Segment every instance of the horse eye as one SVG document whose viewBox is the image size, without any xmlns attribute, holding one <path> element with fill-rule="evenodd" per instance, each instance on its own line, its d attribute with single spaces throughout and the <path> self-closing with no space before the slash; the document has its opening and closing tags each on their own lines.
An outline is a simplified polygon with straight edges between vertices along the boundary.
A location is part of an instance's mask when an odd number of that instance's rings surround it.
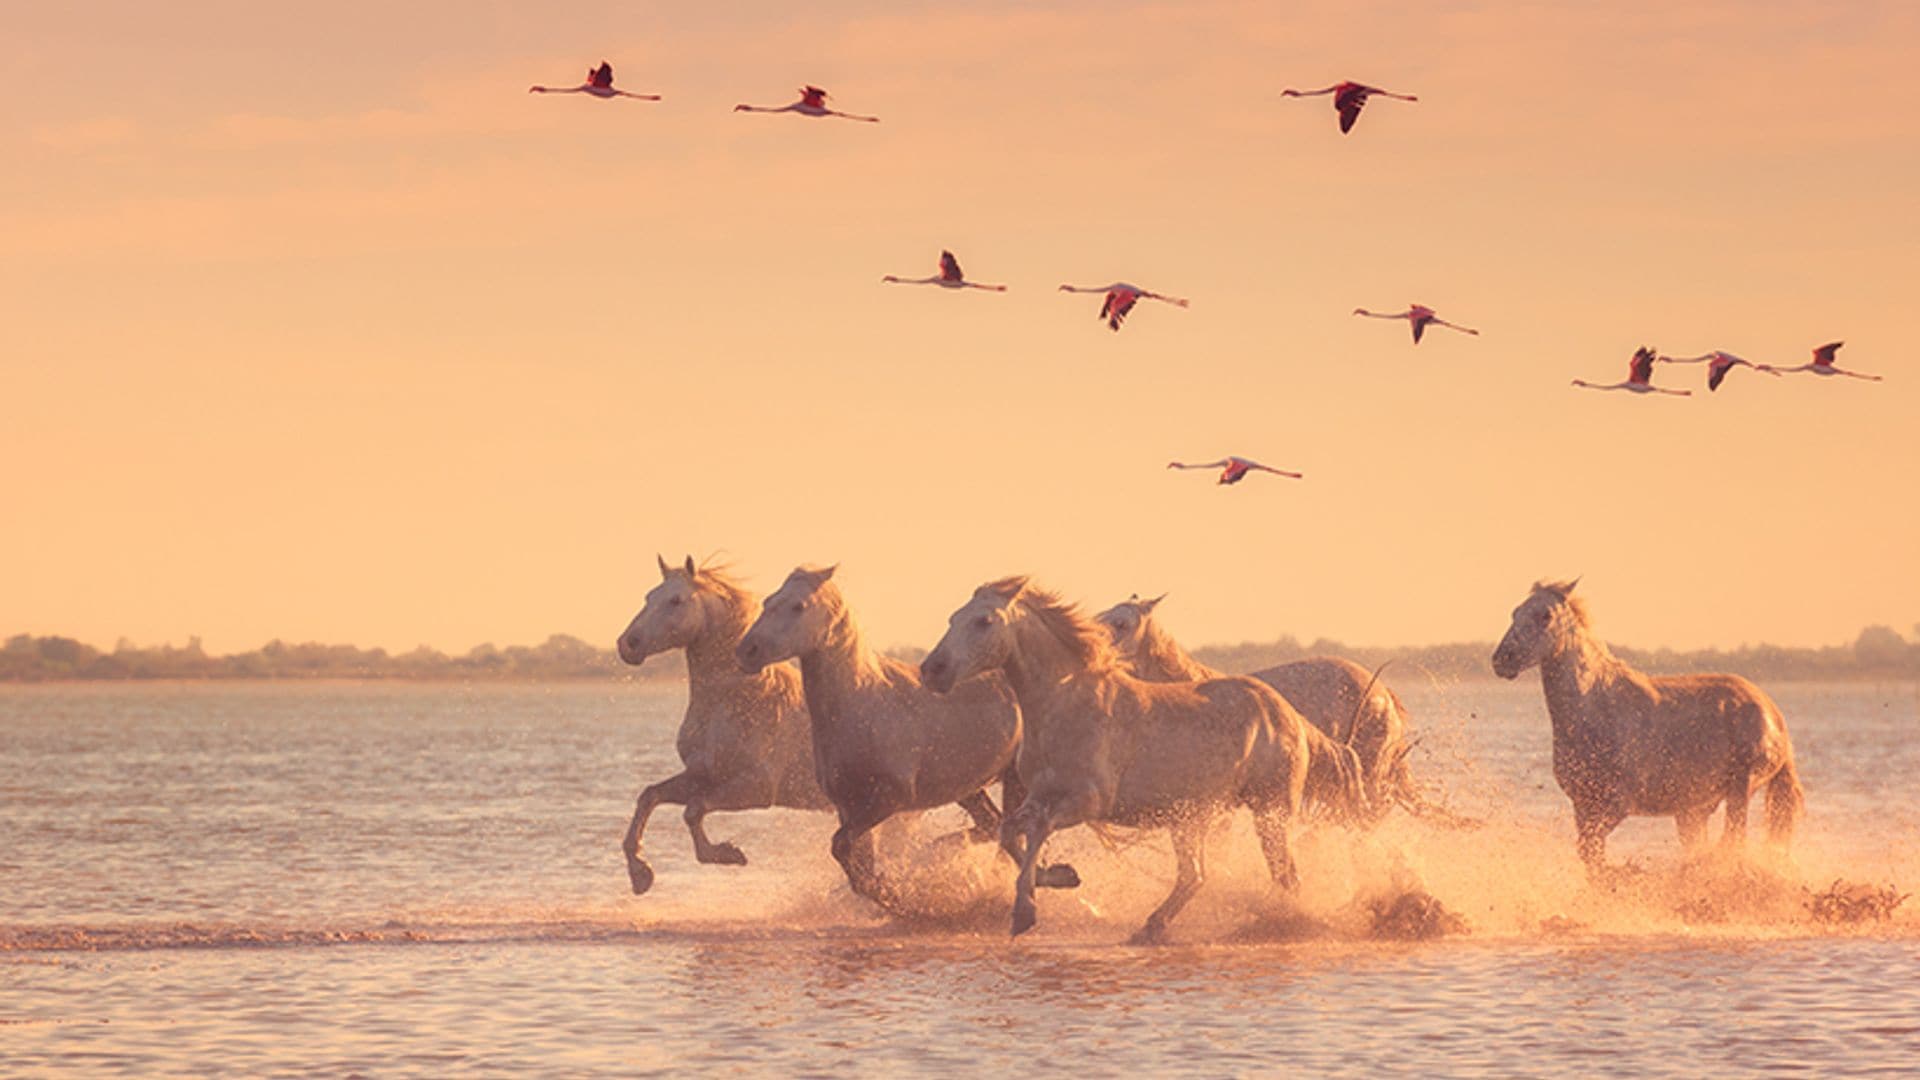
<svg viewBox="0 0 1920 1080">
<path fill-rule="evenodd" d="M 677 606 L 683 604 L 685 601 L 685 597 L 681 596 L 676 596 L 671 599 L 670 603 Z"/>
<path fill-rule="evenodd" d="M 981 615 L 975 618 L 975 626 L 983 630 L 991 625 L 991 619 L 985 615 Z"/>
</svg>

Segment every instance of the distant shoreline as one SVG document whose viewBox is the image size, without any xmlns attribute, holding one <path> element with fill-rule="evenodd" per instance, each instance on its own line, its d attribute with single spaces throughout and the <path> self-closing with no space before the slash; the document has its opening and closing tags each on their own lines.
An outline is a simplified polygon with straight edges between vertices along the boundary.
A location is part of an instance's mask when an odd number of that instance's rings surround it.
<svg viewBox="0 0 1920 1080">
<path fill-rule="evenodd" d="M 184 646 L 138 647 L 124 641 L 109 652 L 69 638 L 19 634 L 0 645 L 0 684 L 125 682 L 312 681 L 455 683 L 553 682 L 650 682 L 683 677 L 683 662 L 676 654 L 657 655 L 638 667 L 623 664 L 615 653 L 567 635 L 553 635 L 538 646 L 478 646 L 457 657 L 424 647 L 398 654 L 346 645 L 273 641 L 251 652 L 214 656 L 205 652 L 196 637 Z M 1810 649 L 1759 645 L 1727 650 L 1646 650 L 1614 645 L 1615 654 L 1647 673 L 1731 672 L 1762 682 L 1920 682 L 1920 644 L 1884 626 L 1866 628 L 1851 643 Z M 1205 646 L 1194 650 L 1197 659 L 1220 670 L 1250 672 L 1313 656 L 1341 655 L 1372 669 L 1386 663 L 1388 680 L 1421 675 L 1452 681 L 1489 680 L 1493 641 L 1393 648 L 1354 646 L 1323 639 L 1304 644 L 1290 637 L 1271 642 Z M 890 654 L 909 661 L 918 660 L 920 649 L 894 649 Z"/>
</svg>

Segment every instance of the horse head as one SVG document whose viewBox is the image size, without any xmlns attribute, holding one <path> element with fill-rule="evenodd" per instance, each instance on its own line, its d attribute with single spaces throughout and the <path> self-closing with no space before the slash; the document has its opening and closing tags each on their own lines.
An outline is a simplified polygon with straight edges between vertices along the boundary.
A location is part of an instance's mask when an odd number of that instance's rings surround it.
<svg viewBox="0 0 1920 1080">
<path fill-rule="evenodd" d="M 1118 653 L 1130 660 L 1136 657 L 1147 639 L 1148 620 L 1157 604 L 1165 599 L 1165 594 L 1149 599 L 1142 599 L 1136 592 L 1129 599 L 1095 615 L 1095 620 L 1108 630 Z"/>
<path fill-rule="evenodd" d="M 636 666 L 655 654 L 686 646 L 697 639 L 707 627 L 707 615 L 698 578 L 699 573 L 690 555 L 682 566 L 669 566 L 662 557 L 657 556 L 662 582 L 646 594 L 643 607 L 617 641 L 618 654 L 625 663 Z"/>
<path fill-rule="evenodd" d="M 829 584 L 838 565 L 819 569 L 801 567 L 794 570 L 778 590 L 764 600 L 760 614 L 739 642 L 735 655 L 742 669 L 749 673 L 757 673 L 766 667 L 811 651 L 823 643 L 842 609 L 836 589 Z"/>
<path fill-rule="evenodd" d="M 1492 655 L 1491 662 L 1494 672 L 1502 678 L 1512 679 L 1559 650 L 1581 618 L 1571 594 L 1578 582 L 1578 578 L 1569 581 L 1536 583 L 1527 598 L 1513 610 L 1511 625 Z"/>
<path fill-rule="evenodd" d="M 937 693 L 944 693 L 963 680 L 1004 664 L 1014 649 L 1012 608 L 1028 581 L 1026 577 L 1011 577 L 983 585 L 950 617 L 947 631 L 922 661 L 920 668 L 923 685 Z"/>
</svg>

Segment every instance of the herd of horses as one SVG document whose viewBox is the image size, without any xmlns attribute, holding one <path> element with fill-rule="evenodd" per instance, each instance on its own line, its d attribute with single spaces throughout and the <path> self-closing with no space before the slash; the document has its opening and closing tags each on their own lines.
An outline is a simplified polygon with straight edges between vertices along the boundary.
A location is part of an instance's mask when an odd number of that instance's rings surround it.
<svg viewBox="0 0 1920 1080">
<path fill-rule="evenodd" d="M 661 803 L 680 804 L 700 863 L 742 865 L 747 857 L 733 844 L 707 837 L 707 813 L 777 807 L 836 812 L 831 850 L 854 892 L 891 911 L 901 897 L 875 859 L 873 829 L 895 815 L 957 803 L 971 818 L 977 839 L 998 844 L 1018 868 L 1011 932 L 1021 934 L 1037 922 L 1036 889 L 1078 886 L 1073 866 L 1040 861 L 1048 836 L 1080 824 L 1167 830 L 1176 863 L 1176 884 L 1133 940 L 1155 942 L 1202 885 L 1204 840 L 1215 821 L 1244 807 L 1251 813 L 1273 883 L 1291 892 L 1300 880 L 1289 847 L 1289 824 L 1305 812 L 1368 828 L 1396 807 L 1456 825 L 1461 822 L 1422 796 L 1409 771 L 1409 716 L 1399 697 L 1365 669 L 1343 658 L 1313 658 L 1238 677 L 1199 664 L 1152 620 L 1158 599 L 1131 598 L 1093 617 L 1023 576 L 984 583 L 950 617 L 947 632 L 916 667 L 869 647 L 828 569 L 798 568 L 762 604 L 725 571 L 660 561 L 661 580 L 617 643 L 629 665 L 677 648 L 686 654 L 690 695 L 676 742 L 683 770 L 642 790 L 622 846 L 634 894 L 647 892 L 655 875 L 640 851 L 648 818 Z M 1707 816 L 1724 803 L 1726 845 L 1742 846 L 1749 798 L 1764 787 L 1770 838 L 1784 846 L 1804 806 L 1789 739 L 1779 708 L 1752 683 L 1735 675 L 1646 676 L 1616 658 L 1594 634 L 1573 582 L 1535 584 L 1491 659 L 1495 673 L 1508 679 L 1539 666 L 1553 732 L 1553 775 L 1573 804 L 1580 854 L 1592 871 L 1602 867 L 1605 837 L 1627 816 L 1673 816 L 1688 848 L 1704 842 Z M 999 807 L 987 790 L 1001 784 Z"/>
</svg>

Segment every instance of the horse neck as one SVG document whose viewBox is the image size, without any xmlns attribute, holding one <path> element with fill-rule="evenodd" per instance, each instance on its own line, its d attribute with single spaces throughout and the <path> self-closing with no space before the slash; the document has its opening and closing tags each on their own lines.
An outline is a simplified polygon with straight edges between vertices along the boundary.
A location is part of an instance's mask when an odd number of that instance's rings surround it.
<svg viewBox="0 0 1920 1080">
<path fill-rule="evenodd" d="M 867 647 L 861 633 L 850 612 L 842 605 L 836 608 L 827 630 L 819 643 L 799 656 L 805 696 L 815 721 L 831 720 L 835 714 L 834 705 L 882 676 L 881 659 Z"/>
<path fill-rule="evenodd" d="M 1597 690 L 1603 689 L 1627 676 L 1630 670 L 1585 626 L 1576 626 L 1541 663 L 1542 683 L 1550 715 L 1556 732 L 1580 725 L 1585 719 L 1584 701 Z"/>
<path fill-rule="evenodd" d="M 1139 677 L 1152 681 L 1199 681 L 1214 677 L 1218 673 L 1196 660 L 1154 622 L 1149 620 L 1144 624 L 1142 643 L 1132 667 Z"/>
<path fill-rule="evenodd" d="M 1024 722 L 1030 726 L 1043 722 L 1052 697 L 1069 678 L 1085 670 L 1065 645 L 1060 642 L 1034 617 L 1018 619 L 1015 624 L 1015 645 L 1004 667 L 1004 673 L 1022 708 Z"/>
<path fill-rule="evenodd" d="M 741 670 L 735 650 L 751 621 L 753 601 L 743 594 L 737 597 L 718 592 L 704 602 L 707 613 L 706 627 L 685 649 L 690 697 L 703 697 L 710 693 L 731 694 L 742 682 L 757 682 L 769 677 L 766 672 L 749 676 Z"/>
</svg>

